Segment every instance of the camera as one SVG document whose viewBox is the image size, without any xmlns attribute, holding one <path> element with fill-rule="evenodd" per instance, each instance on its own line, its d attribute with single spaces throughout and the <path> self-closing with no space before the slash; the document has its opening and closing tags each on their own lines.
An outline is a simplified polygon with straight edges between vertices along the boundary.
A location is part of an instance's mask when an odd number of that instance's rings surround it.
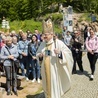
<svg viewBox="0 0 98 98">
<path fill-rule="evenodd" d="M 45 50 L 45 54 L 46 56 L 50 56 L 51 55 L 51 51 L 49 50 Z"/>
</svg>

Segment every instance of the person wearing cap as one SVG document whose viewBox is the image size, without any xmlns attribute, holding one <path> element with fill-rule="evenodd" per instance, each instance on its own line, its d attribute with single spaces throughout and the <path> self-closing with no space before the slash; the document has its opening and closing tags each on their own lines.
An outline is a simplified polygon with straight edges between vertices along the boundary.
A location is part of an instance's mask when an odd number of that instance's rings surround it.
<svg viewBox="0 0 98 98">
<path fill-rule="evenodd" d="M 67 92 L 71 87 L 71 82 L 70 73 L 72 68 L 73 62 L 71 51 L 69 49 L 62 41 L 57 38 L 55 39 L 53 39 L 54 34 L 53 31 L 53 25 L 51 28 L 50 24 L 48 29 L 48 24 L 45 24 L 45 21 L 43 24 L 44 40 L 40 45 L 37 51 L 37 54 L 36 55 L 38 59 L 41 58 L 43 58 L 41 64 L 41 71 L 42 81 L 43 89 L 45 94 L 45 98 L 61 98 L 61 96 L 63 96 L 65 92 Z"/>
</svg>

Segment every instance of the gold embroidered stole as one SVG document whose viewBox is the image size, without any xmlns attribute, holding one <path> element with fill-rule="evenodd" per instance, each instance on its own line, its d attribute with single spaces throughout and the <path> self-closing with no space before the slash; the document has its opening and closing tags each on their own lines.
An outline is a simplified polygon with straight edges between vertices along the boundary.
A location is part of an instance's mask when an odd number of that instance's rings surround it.
<svg viewBox="0 0 98 98">
<path fill-rule="evenodd" d="M 45 70 L 46 82 L 46 90 L 47 98 L 51 98 L 51 69 L 50 62 L 51 64 L 50 60 L 50 56 L 45 56 L 44 66 Z M 46 46 L 46 50 L 51 50 L 51 48 L 52 44 L 50 44 Z"/>
</svg>

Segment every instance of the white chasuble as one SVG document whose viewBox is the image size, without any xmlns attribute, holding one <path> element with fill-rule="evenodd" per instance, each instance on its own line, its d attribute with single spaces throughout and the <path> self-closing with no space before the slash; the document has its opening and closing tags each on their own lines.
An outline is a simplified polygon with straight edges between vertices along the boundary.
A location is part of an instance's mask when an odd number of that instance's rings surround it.
<svg viewBox="0 0 98 98">
<path fill-rule="evenodd" d="M 45 56 L 46 45 L 47 46 L 45 42 L 42 42 L 37 52 L 37 56 L 41 53 L 43 53 L 44 55 L 41 67 L 41 71 L 42 81 L 43 89 L 45 94 L 45 98 L 61 98 L 64 94 L 66 92 L 71 88 L 71 84 L 70 73 L 72 69 L 73 61 L 71 52 L 63 42 L 57 39 L 56 39 L 55 43 L 52 39 L 48 44 L 49 44 L 48 49 L 50 50 L 50 54 L 49 56 Z M 63 57 L 62 59 L 58 57 L 59 56 L 55 54 L 54 51 L 55 47 L 56 48 L 60 51 L 62 52 L 62 57 Z"/>
</svg>

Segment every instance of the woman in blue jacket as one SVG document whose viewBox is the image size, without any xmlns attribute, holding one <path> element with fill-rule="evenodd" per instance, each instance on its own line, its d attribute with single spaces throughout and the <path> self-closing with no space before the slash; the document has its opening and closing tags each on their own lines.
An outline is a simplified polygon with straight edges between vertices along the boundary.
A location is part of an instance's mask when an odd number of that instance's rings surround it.
<svg viewBox="0 0 98 98">
<path fill-rule="evenodd" d="M 40 44 L 40 42 L 38 42 L 38 39 L 36 35 L 34 34 L 33 33 L 31 41 L 28 47 L 29 57 L 30 62 L 31 66 L 32 69 L 31 69 L 33 77 L 32 83 L 33 82 L 35 82 L 37 78 L 37 81 L 39 84 L 40 82 L 40 66 L 38 60 L 36 58 L 36 52 Z"/>
</svg>

